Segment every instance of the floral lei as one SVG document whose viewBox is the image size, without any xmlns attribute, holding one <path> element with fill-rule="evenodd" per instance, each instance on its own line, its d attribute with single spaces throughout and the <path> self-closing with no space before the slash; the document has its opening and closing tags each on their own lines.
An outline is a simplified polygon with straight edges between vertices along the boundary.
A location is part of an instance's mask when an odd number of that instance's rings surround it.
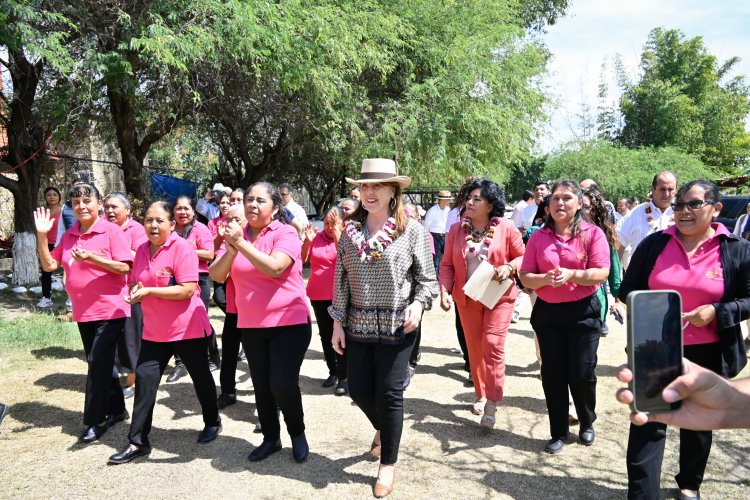
<svg viewBox="0 0 750 500">
<path fill-rule="evenodd" d="M 492 217 L 490 220 L 481 244 L 477 247 L 469 245 L 469 253 L 481 253 L 482 247 L 489 248 L 493 237 L 495 229 L 500 223 L 500 217 Z M 468 217 L 461 219 L 461 227 L 466 235 L 465 239 L 467 242 L 473 240 L 472 234 L 473 228 L 471 221 Z"/>
<path fill-rule="evenodd" d="M 652 231 L 655 231 L 659 228 L 652 214 L 653 210 L 651 203 L 649 202 L 646 207 L 645 210 L 646 219 L 648 224 L 652 229 Z M 674 215 L 671 216 L 670 222 L 670 226 L 674 224 Z"/>
<path fill-rule="evenodd" d="M 381 258 L 386 248 L 391 245 L 396 238 L 400 235 L 397 229 L 395 218 L 390 217 L 386 222 L 381 230 L 367 240 L 362 233 L 362 226 L 361 222 L 351 220 L 346 222 L 344 230 L 351 240 L 354 245 L 357 249 L 356 255 L 359 255 L 361 261 L 370 263 Z"/>
</svg>

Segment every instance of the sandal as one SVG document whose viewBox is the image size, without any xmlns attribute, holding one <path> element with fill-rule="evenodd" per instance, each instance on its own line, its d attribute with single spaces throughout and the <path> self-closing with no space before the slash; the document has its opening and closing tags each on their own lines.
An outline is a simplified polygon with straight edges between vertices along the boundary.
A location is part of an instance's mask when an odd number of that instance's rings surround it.
<svg viewBox="0 0 750 500">
<path fill-rule="evenodd" d="M 479 398 L 472 406 L 472 412 L 477 415 L 482 415 L 487 401 L 485 398 Z"/>
<path fill-rule="evenodd" d="M 381 432 L 377 431 L 372 443 L 371 442 L 371 447 L 369 453 L 374 459 L 380 458 L 381 454 L 381 450 L 380 433 Z"/>
<path fill-rule="evenodd" d="M 491 429 L 494 428 L 496 421 L 496 403 L 491 401 L 487 401 L 484 408 L 484 413 L 480 421 L 480 426 L 487 429 Z"/>
</svg>

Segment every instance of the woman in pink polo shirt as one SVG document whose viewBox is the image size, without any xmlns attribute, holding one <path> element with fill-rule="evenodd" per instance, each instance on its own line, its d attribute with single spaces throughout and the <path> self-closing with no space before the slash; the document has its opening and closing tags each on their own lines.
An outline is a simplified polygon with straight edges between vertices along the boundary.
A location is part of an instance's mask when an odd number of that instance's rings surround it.
<svg viewBox="0 0 750 500">
<path fill-rule="evenodd" d="M 552 186 L 548 217 L 542 228 L 532 234 L 527 244 L 521 268 L 520 278 L 525 287 L 535 290 L 538 297 L 533 307 L 530 322 L 537 335 L 542 358 L 541 373 L 550 424 L 551 438 L 544 450 L 553 454 L 561 452 L 569 436 L 568 403 L 568 389 L 572 397 L 580 424 L 579 437 L 582 444 L 590 446 L 596 437 L 593 425 L 595 419 L 597 350 L 602 327 L 601 314 L 602 305 L 596 294 L 597 289 L 609 275 L 610 251 L 606 237 L 600 228 L 585 221 L 582 214 L 583 194 L 577 182 L 563 179 Z"/>
<path fill-rule="evenodd" d="M 125 320 L 124 334 L 118 346 L 116 360 L 116 365 L 119 372 L 126 372 L 125 388 L 123 392 L 126 399 L 134 395 L 135 371 L 140 350 L 143 322 L 143 317 L 140 304 L 132 304 L 131 309 L 131 316 Z M 133 258 L 138 247 L 148 241 L 143 225 L 130 218 L 131 206 L 129 199 L 123 192 L 112 192 L 104 198 L 104 214 L 108 221 L 120 227 L 128 240 Z"/>
<path fill-rule="evenodd" d="M 44 196 L 47 209 L 50 211 L 50 217 L 53 222 L 52 227 L 47 236 L 48 240 L 48 248 L 50 252 L 57 243 L 59 238 L 65 230 L 59 223 L 63 207 L 61 194 L 57 188 L 53 187 L 47 187 L 44 192 Z M 42 297 L 37 304 L 37 308 L 44 309 L 52 308 L 53 304 L 51 298 L 52 272 L 42 271 L 41 275 Z"/>
<path fill-rule="evenodd" d="M 337 254 L 337 246 L 343 230 L 343 223 L 345 216 L 343 209 L 339 207 L 333 207 L 324 215 L 324 230 L 315 234 L 310 225 L 304 232 L 305 239 L 303 243 L 302 251 L 305 261 L 310 260 L 310 276 L 307 287 L 307 293 L 314 311 L 323 349 L 324 356 L 329 373 L 328 378 L 322 383 L 323 387 L 328 388 L 336 384 L 335 395 L 344 395 L 348 393 L 346 358 L 346 353 L 342 356 L 335 352 L 332 345 L 333 325 L 333 320 L 328 312 L 328 307 L 332 305 L 333 288 Z"/>
<path fill-rule="evenodd" d="M 684 310 L 683 319 L 687 324 L 683 331 L 684 357 L 727 378 L 736 376 L 746 364 L 747 359 L 740 325 L 750 314 L 750 242 L 732 235 L 721 223 L 715 222 L 722 209 L 720 192 L 715 183 L 705 180 L 695 180 L 680 187 L 673 204 L 675 225 L 645 238 L 635 250 L 620 288 L 619 299 L 625 302 L 629 293 L 636 290 L 675 290 L 680 293 Z M 651 422 L 641 426 L 631 425 L 627 450 L 628 498 L 659 498 L 661 468 L 667 432 L 665 424 Z M 675 477 L 682 498 L 698 498 L 712 443 L 712 432 L 680 429 L 679 472 Z M 624 304 L 618 302 L 614 306 L 626 317 Z"/>
<path fill-rule="evenodd" d="M 207 226 L 214 239 L 214 252 L 218 252 L 224 243 L 225 231 L 226 225 L 228 221 L 228 211 L 230 207 L 236 205 L 243 206 L 244 191 L 239 188 L 234 190 L 228 195 L 222 195 L 219 206 L 220 211 L 220 215 L 210 221 Z M 226 283 L 218 282 L 213 279 L 213 302 L 226 314 L 227 310 Z"/>
<path fill-rule="evenodd" d="M 234 220 L 227 225 L 225 241 L 227 251 L 213 263 L 212 272 L 219 276 L 231 275 L 235 286 L 238 321 L 254 387 L 258 414 L 264 441 L 247 457 L 252 462 L 260 461 L 281 449 L 279 417 L 277 407 L 283 412 L 287 430 L 291 438 L 293 458 L 298 462 L 304 462 L 308 458 L 309 450 L 305 435 L 304 417 L 299 382 L 300 368 L 311 339 L 309 308 L 302 277 L 301 243 L 297 232 L 291 225 L 287 225 L 283 215 L 281 197 L 277 188 L 266 182 L 259 182 L 250 187 L 245 197 L 245 214 L 248 224 L 244 231 Z"/>
<path fill-rule="evenodd" d="M 148 438 L 151 430 L 153 414 L 160 379 L 169 360 L 175 354 L 179 354 L 190 375 L 202 409 L 204 426 L 197 439 L 198 444 L 205 444 L 214 440 L 222 429 L 218 411 L 215 385 L 206 361 L 208 339 L 211 329 L 206 310 L 196 291 L 198 279 L 198 267 L 192 246 L 173 232 L 175 223 L 165 202 L 158 201 L 152 204 L 145 213 L 144 222 L 149 241 L 138 248 L 131 275 L 131 290 L 123 297 L 128 304 L 141 303 L 144 317 L 143 340 L 136 373 L 138 381 L 136 388 L 132 422 L 128 436 L 129 444 L 108 459 L 110 464 L 122 464 L 149 453 L 151 446 Z"/>
<path fill-rule="evenodd" d="M 492 429 L 495 424 L 496 405 L 503 399 L 506 357 L 504 346 L 518 291 L 513 279 L 524 255 L 524 246 L 520 233 L 510 220 L 504 219 L 505 207 L 504 193 L 498 185 L 488 179 L 478 179 L 471 184 L 462 215 L 461 223 L 453 226 L 446 237 L 445 253 L 440 265 L 439 279 L 441 291 L 441 307 L 448 312 L 452 302 L 456 303 L 464 330 L 468 349 L 477 401 L 472 410 L 477 414 L 482 414 L 480 426 Z M 463 291 L 463 287 L 484 260 L 494 267 L 493 279 L 502 282 L 510 280 L 510 285 L 494 307 L 490 308 L 466 296 Z"/>
<path fill-rule="evenodd" d="M 130 306 L 122 301 L 122 296 L 127 293 L 127 274 L 133 259 L 128 242 L 119 227 L 98 216 L 102 204 L 97 189 L 87 184 L 78 184 L 67 192 L 77 221 L 63 236 L 59 244 L 50 253 L 47 236 L 53 225 L 49 210 L 39 207 L 34 214 L 37 236 L 37 249 L 43 270 L 51 272 L 62 266 L 66 276 L 66 289 L 71 300 L 73 320 L 77 322 L 87 358 L 88 368 L 84 409 L 84 423 L 87 427 L 79 438 L 85 443 L 93 442 L 106 432 L 109 426 L 128 417 L 119 378 L 114 370 L 115 350 L 123 332 L 125 320 L 130 314 Z"/>
<path fill-rule="evenodd" d="M 187 240 L 193 248 L 197 256 L 199 269 L 199 289 L 200 297 L 207 311 L 211 294 L 211 287 L 208 270 L 208 266 L 214 257 L 214 247 L 213 238 L 208 227 L 196 219 L 192 199 L 188 196 L 182 195 L 175 200 L 173 210 L 175 225 L 174 232 L 179 236 Z M 220 365 L 220 356 L 215 332 L 212 327 L 211 332 L 208 352 L 211 371 L 217 370 Z M 175 356 L 175 368 L 166 381 L 172 383 L 188 373 L 181 362 L 179 356 Z"/>
</svg>

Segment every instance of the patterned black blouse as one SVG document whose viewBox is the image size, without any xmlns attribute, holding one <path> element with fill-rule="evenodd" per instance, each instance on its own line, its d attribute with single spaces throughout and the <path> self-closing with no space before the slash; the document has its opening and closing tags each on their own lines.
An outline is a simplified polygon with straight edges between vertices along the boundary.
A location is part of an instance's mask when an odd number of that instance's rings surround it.
<svg viewBox="0 0 750 500">
<path fill-rule="evenodd" d="M 334 286 L 333 302 L 328 311 L 333 319 L 342 322 L 348 340 L 390 344 L 397 344 L 404 340 L 403 324 L 406 307 L 415 300 L 421 301 L 426 311 L 431 308 L 433 298 L 437 297 L 438 285 L 427 232 L 419 223 L 409 218 L 405 232 L 398 237 L 385 250 L 381 258 L 372 262 L 363 261 L 356 253 L 357 249 L 346 233 L 342 234 L 339 244 Z M 364 238 L 369 238 L 366 224 L 361 224 Z"/>
</svg>

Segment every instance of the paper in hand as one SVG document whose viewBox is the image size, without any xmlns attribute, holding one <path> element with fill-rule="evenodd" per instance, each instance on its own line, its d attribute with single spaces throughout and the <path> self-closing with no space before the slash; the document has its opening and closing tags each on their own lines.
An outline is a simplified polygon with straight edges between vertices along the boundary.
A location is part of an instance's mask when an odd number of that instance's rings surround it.
<svg viewBox="0 0 750 500">
<path fill-rule="evenodd" d="M 509 278 L 501 282 L 494 280 L 495 272 L 493 266 L 485 260 L 483 260 L 466 283 L 463 288 L 464 293 L 472 299 L 480 302 L 491 310 L 514 282 Z"/>
</svg>

